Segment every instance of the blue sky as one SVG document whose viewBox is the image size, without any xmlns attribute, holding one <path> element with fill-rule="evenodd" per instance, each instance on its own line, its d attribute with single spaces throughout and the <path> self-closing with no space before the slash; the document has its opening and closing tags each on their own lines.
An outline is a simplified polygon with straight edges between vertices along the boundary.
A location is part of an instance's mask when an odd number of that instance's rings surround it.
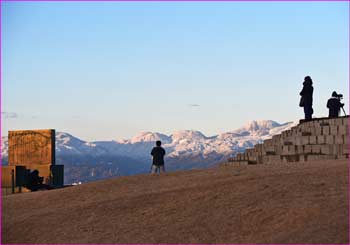
<svg viewBox="0 0 350 245">
<path fill-rule="evenodd" d="M 327 116 L 328 112 L 325 105 L 333 90 L 343 93 L 345 102 L 349 101 L 348 68 L 349 45 L 348 2 L 340 2 L 178 2 L 2 2 L 2 112 L 2 134 L 6 135 L 8 130 L 22 129 L 49 128 L 67 132 L 86 140 L 106 140 L 132 137 L 142 131 L 155 131 L 169 134 L 177 130 L 188 129 L 200 130 L 208 136 L 235 129 L 251 120 L 271 119 L 280 122 L 295 121 L 303 117 L 303 110 L 297 106 L 304 76 L 309 75 L 314 79 L 314 117 Z"/>
</svg>

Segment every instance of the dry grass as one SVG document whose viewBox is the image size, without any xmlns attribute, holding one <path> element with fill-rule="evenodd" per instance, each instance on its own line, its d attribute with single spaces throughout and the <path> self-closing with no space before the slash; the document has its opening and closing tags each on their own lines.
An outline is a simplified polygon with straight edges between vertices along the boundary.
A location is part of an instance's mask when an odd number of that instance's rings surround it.
<svg viewBox="0 0 350 245">
<path fill-rule="evenodd" d="M 223 167 L 205 170 L 182 171 L 159 176 L 142 175 L 106 180 L 58 190 L 3 196 L 2 223 L 2 235 L 3 243 L 349 243 L 349 217 L 348 184 L 349 170 L 347 161 L 324 161 L 304 164 L 300 163 L 272 165 L 260 165 L 236 168 L 232 167 Z"/>
</svg>

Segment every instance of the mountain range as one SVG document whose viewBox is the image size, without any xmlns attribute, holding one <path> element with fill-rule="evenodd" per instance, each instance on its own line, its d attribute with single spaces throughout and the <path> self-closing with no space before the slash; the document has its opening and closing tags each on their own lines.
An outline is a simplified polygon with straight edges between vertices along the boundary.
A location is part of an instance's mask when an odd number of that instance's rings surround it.
<svg viewBox="0 0 350 245">
<path fill-rule="evenodd" d="M 291 122 L 281 124 L 271 120 L 263 120 L 259 121 L 251 121 L 238 129 L 228 132 L 209 137 L 198 131 L 194 130 L 187 130 L 177 131 L 169 135 L 156 132 L 142 132 L 130 139 L 107 141 L 98 141 L 90 142 L 84 141 L 70 134 L 63 132 L 56 132 L 56 164 L 65 164 L 65 184 L 76 182 L 86 182 L 116 176 L 128 175 L 148 172 L 150 167 L 151 161 L 150 151 L 155 144 L 155 141 L 160 140 L 167 153 L 166 158 L 166 167 L 168 171 L 208 167 L 213 166 L 231 156 L 267 139 L 288 129 L 297 123 Z M 8 148 L 8 142 L 7 137 L 2 137 L 1 149 L 3 166 L 7 164 Z"/>
</svg>

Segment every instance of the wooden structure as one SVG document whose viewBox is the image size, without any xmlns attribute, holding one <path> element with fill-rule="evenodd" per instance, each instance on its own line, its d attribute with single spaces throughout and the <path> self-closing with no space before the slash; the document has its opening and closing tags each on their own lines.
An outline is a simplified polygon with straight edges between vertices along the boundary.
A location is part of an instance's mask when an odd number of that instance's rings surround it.
<svg viewBox="0 0 350 245">
<path fill-rule="evenodd" d="M 28 167 L 31 165 L 55 165 L 55 129 L 48 129 L 46 130 L 29 130 L 13 131 L 9 131 L 8 138 L 9 155 L 8 156 L 8 166 L 15 166 L 19 165 Z"/>
<path fill-rule="evenodd" d="M 20 166 L 31 171 L 35 169 L 39 171 L 40 176 L 44 177 L 44 183 L 56 186 L 63 186 L 63 165 L 55 165 L 55 129 L 46 129 L 44 130 L 31 130 L 9 131 L 8 138 L 8 166 L 2 167 L 2 189 L 6 192 L 13 192 L 14 182 L 17 182 Z M 59 173 L 59 177 L 53 176 L 53 172 Z M 54 165 L 54 172 L 52 170 Z"/>
</svg>

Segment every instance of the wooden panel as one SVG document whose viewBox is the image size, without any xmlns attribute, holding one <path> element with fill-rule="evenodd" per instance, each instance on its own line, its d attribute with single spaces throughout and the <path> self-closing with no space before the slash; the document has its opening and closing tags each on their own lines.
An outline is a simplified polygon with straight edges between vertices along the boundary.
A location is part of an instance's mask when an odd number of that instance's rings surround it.
<svg viewBox="0 0 350 245">
<path fill-rule="evenodd" d="M 14 175 L 15 173 L 15 166 L 2 166 L 1 169 L 1 182 L 2 188 L 10 188 L 12 187 L 12 183 L 11 174 L 12 170 L 14 170 Z"/>
<path fill-rule="evenodd" d="M 8 150 L 9 148 L 8 164 L 11 166 L 21 165 L 30 168 L 29 165 L 40 165 L 55 164 L 55 130 L 51 129 L 45 130 L 29 130 L 13 131 L 9 131 L 8 138 Z"/>
</svg>

